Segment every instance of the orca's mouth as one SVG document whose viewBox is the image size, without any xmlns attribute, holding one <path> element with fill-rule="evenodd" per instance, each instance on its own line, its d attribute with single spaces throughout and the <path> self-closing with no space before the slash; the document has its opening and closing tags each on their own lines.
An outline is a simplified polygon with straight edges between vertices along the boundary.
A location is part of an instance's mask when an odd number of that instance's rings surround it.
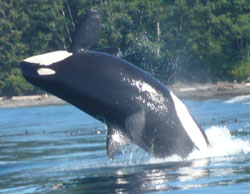
<svg viewBox="0 0 250 194">
<path fill-rule="evenodd" d="M 20 64 L 21 69 L 22 73 L 22 74 L 25 78 L 28 77 L 33 77 L 38 76 L 37 69 L 38 71 L 38 67 L 37 64 L 30 63 L 28 62 L 22 61 Z"/>
</svg>

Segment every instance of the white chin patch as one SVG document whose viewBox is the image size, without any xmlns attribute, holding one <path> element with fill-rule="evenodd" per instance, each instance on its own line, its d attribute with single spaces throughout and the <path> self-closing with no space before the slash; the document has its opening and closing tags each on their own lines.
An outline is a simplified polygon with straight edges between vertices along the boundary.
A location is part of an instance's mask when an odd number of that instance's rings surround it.
<svg viewBox="0 0 250 194">
<path fill-rule="evenodd" d="M 208 148 L 207 147 L 207 143 L 202 133 L 196 123 L 193 119 L 185 105 L 170 91 L 170 93 L 174 103 L 177 115 L 179 118 L 185 130 L 190 138 L 193 142 L 200 150 Z"/>
<path fill-rule="evenodd" d="M 57 73 L 53 70 L 48 68 L 41 68 L 37 70 L 37 73 L 40 75 L 52 75 Z"/>
<path fill-rule="evenodd" d="M 43 65 L 47 66 L 52 64 L 63 60 L 67 58 L 72 55 L 72 53 L 62 50 L 58 51 L 56 51 L 43 54 L 39 55 L 36 55 L 25 59 L 24 61 L 27 62 L 36 64 Z"/>
</svg>

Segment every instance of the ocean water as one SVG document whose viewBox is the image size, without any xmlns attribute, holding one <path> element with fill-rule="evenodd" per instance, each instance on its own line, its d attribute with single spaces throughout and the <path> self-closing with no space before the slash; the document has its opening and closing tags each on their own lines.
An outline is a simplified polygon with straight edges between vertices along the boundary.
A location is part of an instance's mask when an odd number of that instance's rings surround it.
<svg viewBox="0 0 250 194">
<path fill-rule="evenodd" d="M 205 131 L 211 144 L 209 149 L 201 151 L 194 151 L 185 160 L 177 156 L 173 156 L 163 159 L 154 158 L 138 147 L 133 145 L 126 145 L 113 161 L 108 159 L 106 153 L 106 126 L 72 106 L 50 106 L 0 109 L 0 193 L 15 193 L 19 194 L 34 193 L 133 193 L 235 193 L 250 193 L 250 95 L 247 96 L 239 96 L 231 99 L 221 100 L 195 101 L 184 101 L 192 114 Z"/>
</svg>

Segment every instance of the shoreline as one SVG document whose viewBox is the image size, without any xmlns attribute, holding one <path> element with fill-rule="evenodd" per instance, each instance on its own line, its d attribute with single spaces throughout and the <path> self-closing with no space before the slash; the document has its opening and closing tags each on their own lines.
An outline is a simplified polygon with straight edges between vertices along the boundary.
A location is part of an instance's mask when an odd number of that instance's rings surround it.
<svg viewBox="0 0 250 194">
<path fill-rule="evenodd" d="M 204 84 L 196 84 L 198 83 L 190 84 L 175 84 L 167 87 L 172 91 L 173 91 L 178 98 L 187 100 L 198 100 L 221 99 L 226 99 L 231 98 L 237 96 L 246 95 L 250 95 L 250 83 L 245 83 L 237 84 L 239 83 L 217 82 L 219 83 L 212 84 L 208 83 Z M 64 105 L 68 103 L 61 99 L 52 95 L 44 95 L 22 96 L 14 96 L 8 99 L 4 97 L 0 97 L 0 108 L 14 108 L 23 107 L 36 106 L 59 105 Z"/>
<path fill-rule="evenodd" d="M 249 95 L 250 95 L 250 83 L 237 83 L 221 82 L 217 82 L 219 83 L 211 84 L 212 83 L 200 84 L 196 83 L 192 84 L 178 84 L 170 86 L 168 86 L 169 89 L 175 93 L 177 97 L 181 99 L 198 100 L 221 99 L 226 99 L 231 98 L 236 96 Z"/>
<path fill-rule="evenodd" d="M 57 105 L 63 105 L 68 104 L 68 103 L 61 99 L 55 96 L 51 95 L 36 95 L 32 96 L 15 96 L 9 99 L 2 97 L 4 99 L 0 99 L 0 109 L 3 108 L 18 108 L 23 107 L 38 106 Z"/>
</svg>

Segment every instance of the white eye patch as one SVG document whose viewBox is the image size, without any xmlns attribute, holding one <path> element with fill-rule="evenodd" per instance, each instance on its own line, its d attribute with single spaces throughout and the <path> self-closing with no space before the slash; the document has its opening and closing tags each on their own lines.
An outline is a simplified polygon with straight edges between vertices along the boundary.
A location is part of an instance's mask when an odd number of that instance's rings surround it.
<svg viewBox="0 0 250 194">
<path fill-rule="evenodd" d="M 52 75 L 57 73 L 53 70 L 48 68 L 41 68 L 37 70 L 37 73 L 40 75 Z"/>
</svg>

